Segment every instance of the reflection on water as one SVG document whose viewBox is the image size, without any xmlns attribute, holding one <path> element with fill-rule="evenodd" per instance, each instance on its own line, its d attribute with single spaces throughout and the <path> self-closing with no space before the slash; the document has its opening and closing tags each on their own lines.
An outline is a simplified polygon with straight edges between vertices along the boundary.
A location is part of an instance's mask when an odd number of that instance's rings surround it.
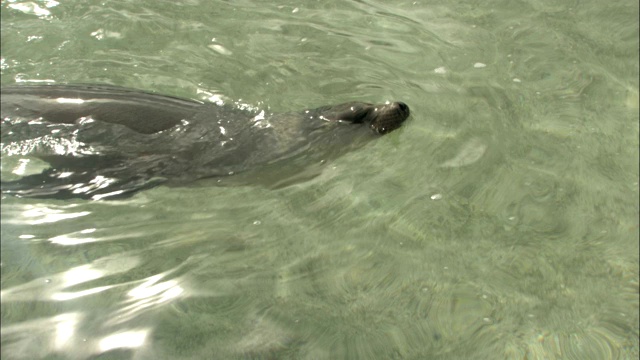
<svg viewBox="0 0 640 360">
<path fill-rule="evenodd" d="M 119 273 L 125 272 L 135 267 L 139 261 L 134 257 L 120 257 L 116 259 L 99 259 L 93 264 L 79 266 L 57 274 L 47 275 L 19 285 L 4 288 L 1 292 L 3 309 L 9 313 L 13 308 L 18 310 L 28 303 L 70 302 L 111 290 L 120 285 L 95 286 L 82 290 L 73 291 L 68 289 L 76 289 L 81 285 L 92 282 Z M 137 346 L 132 346 L 131 340 L 115 342 L 121 334 L 114 334 L 101 339 L 96 339 L 99 343 L 99 351 L 91 350 L 91 345 L 95 340 L 90 337 L 79 337 L 76 333 L 86 320 L 86 314 L 81 311 L 48 316 L 30 313 L 29 318 L 36 318 L 25 322 L 14 323 L 10 320 L 3 327 L 2 334 L 7 340 L 6 345 L 7 349 L 3 350 L 6 354 L 20 354 L 26 349 L 39 343 L 50 344 L 41 350 L 43 356 L 49 351 L 59 352 L 83 349 L 76 354 L 106 351 L 105 347 L 113 348 L 124 347 L 137 347 L 143 344 L 139 340 Z M 137 332 L 138 339 L 145 332 Z M 143 297 L 137 296 L 138 300 Z"/>
<path fill-rule="evenodd" d="M 131 324 L 138 317 L 178 298 L 184 293 L 179 277 L 162 281 L 166 277 L 178 269 L 170 270 L 163 274 L 154 275 L 144 279 L 99 286 L 104 280 L 129 272 L 139 266 L 141 261 L 139 257 L 120 255 L 116 257 L 101 258 L 88 265 L 81 265 L 60 273 L 37 278 L 31 281 L 3 289 L 1 293 L 3 309 L 9 314 L 24 307 L 24 303 L 40 303 L 50 304 L 41 316 L 34 314 L 29 315 L 32 320 L 15 323 L 8 321 L 3 325 L 3 336 L 6 342 L 4 352 L 8 354 L 14 353 L 18 354 L 37 343 L 51 344 L 49 351 L 58 352 L 71 352 L 82 357 L 115 349 L 143 347 L 151 327 L 130 329 Z M 95 296 L 106 296 L 116 303 L 102 309 L 106 312 L 99 314 L 93 313 L 94 319 L 87 318 L 91 312 L 91 305 L 83 311 L 46 316 L 52 309 L 62 309 L 53 303 L 77 303 L 84 298 L 91 298 L 85 304 L 100 302 Z M 86 323 L 97 323 L 92 331 L 86 332 Z M 42 355 L 47 354 L 47 349 L 43 349 Z M 124 293 L 117 288 L 126 289 Z M 7 321 L 14 316 L 7 316 Z"/>
<path fill-rule="evenodd" d="M 236 103 L 277 112 L 354 100 L 407 102 L 414 113 L 405 128 L 327 165 L 318 178 L 286 188 L 196 186 L 154 188 L 122 201 L 65 201 L 2 197 L 1 238 L 1 355 L 8 359 L 107 357 L 117 359 L 629 359 L 639 356 L 638 203 L 638 2 L 509 2 L 478 4 L 361 1 L 274 5 L 254 2 L 123 2 L 99 4 L 9 1 L 2 4 L 2 83 L 44 81 L 109 83 L 187 97 Z M 49 165 L 3 143 L 2 177 L 5 181 L 40 172 Z M 55 138 L 44 146 L 75 152 L 74 143 Z"/>
<path fill-rule="evenodd" d="M 53 209 L 45 207 L 29 207 L 27 210 L 23 211 L 21 215 L 25 219 L 24 222 L 31 225 L 41 224 L 55 222 L 63 220 L 75 218 L 85 216 L 91 213 L 87 211 L 73 212 L 66 212 L 61 209 Z"/>
</svg>

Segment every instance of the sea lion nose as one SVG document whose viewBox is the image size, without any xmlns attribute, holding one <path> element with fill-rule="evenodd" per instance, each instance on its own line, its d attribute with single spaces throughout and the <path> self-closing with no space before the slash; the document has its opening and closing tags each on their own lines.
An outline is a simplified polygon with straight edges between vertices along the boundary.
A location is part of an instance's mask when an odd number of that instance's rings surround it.
<svg viewBox="0 0 640 360">
<path fill-rule="evenodd" d="M 400 101 L 396 102 L 396 105 L 401 112 L 409 114 L 409 106 L 406 104 Z"/>
<path fill-rule="evenodd" d="M 402 102 L 396 102 L 395 105 L 397 109 L 397 112 L 403 116 L 408 117 L 410 113 L 409 106 Z"/>
</svg>

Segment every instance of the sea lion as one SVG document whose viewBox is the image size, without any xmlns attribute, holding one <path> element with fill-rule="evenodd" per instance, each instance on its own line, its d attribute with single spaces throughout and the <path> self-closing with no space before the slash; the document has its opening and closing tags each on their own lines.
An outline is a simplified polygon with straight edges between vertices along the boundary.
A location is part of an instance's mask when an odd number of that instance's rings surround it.
<svg viewBox="0 0 640 360">
<path fill-rule="evenodd" d="M 378 136 L 397 129 L 410 115 L 409 107 L 401 101 L 379 105 L 355 102 L 290 113 L 271 114 L 231 106 L 174 97 L 118 87 L 94 85 L 15 85 L 1 88 L 1 144 L 3 156 L 24 155 L 38 157 L 52 166 L 39 174 L 29 175 L 15 181 L 2 182 L 2 192 L 22 197 L 86 198 L 91 199 L 126 197 L 140 190 L 161 184 L 176 185 L 204 178 L 217 177 L 222 184 L 263 183 L 274 186 L 283 184 L 295 174 L 303 171 L 306 165 L 335 157 Z"/>
</svg>

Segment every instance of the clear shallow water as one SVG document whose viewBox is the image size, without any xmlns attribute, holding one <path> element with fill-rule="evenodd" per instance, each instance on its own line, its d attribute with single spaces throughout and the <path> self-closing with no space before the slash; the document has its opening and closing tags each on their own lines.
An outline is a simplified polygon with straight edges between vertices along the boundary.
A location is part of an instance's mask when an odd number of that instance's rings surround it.
<svg viewBox="0 0 640 360">
<path fill-rule="evenodd" d="M 98 2 L 2 2 L 2 85 L 28 80 L 107 83 L 193 98 L 218 97 L 280 112 L 352 100 L 403 100 L 414 113 L 406 127 L 326 165 L 321 177 L 276 191 L 255 187 L 217 187 L 207 183 L 181 188 L 157 187 L 124 201 L 103 202 L 2 199 L 1 257 L 2 283 L 2 358 L 40 358 L 189 359 L 204 358 L 387 359 L 617 359 L 638 358 L 638 2 L 491 2 L 480 4 L 441 2 L 315 2 L 266 5 L 262 2 Z M 2 177 L 16 177 L 23 160 L 2 155 Z M 23 171 L 36 172 L 45 165 L 31 158 Z"/>
</svg>

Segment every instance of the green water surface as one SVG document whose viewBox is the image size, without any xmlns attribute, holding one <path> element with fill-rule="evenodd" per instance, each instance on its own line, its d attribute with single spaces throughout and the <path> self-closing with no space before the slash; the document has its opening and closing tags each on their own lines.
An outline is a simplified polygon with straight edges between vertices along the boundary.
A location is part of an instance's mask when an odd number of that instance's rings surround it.
<svg viewBox="0 0 640 360">
<path fill-rule="evenodd" d="M 257 186 L 219 187 L 213 182 L 174 188 L 160 186 L 123 201 L 45 200 L 2 197 L 1 232 L 1 354 L 3 359 L 629 359 L 638 358 L 639 315 L 639 118 L 638 1 L 381 1 L 183 1 L 129 0 L 105 1 L 2 0 L 1 12 L 1 85 L 27 82 L 106 83 L 197 99 L 217 99 L 280 112 L 354 100 L 377 102 L 399 100 L 408 103 L 413 115 L 401 129 L 326 164 L 320 177 L 274 191 Z M 11 179 L 47 166 L 35 158 L 3 155 L 2 176 Z"/>
</svg>

